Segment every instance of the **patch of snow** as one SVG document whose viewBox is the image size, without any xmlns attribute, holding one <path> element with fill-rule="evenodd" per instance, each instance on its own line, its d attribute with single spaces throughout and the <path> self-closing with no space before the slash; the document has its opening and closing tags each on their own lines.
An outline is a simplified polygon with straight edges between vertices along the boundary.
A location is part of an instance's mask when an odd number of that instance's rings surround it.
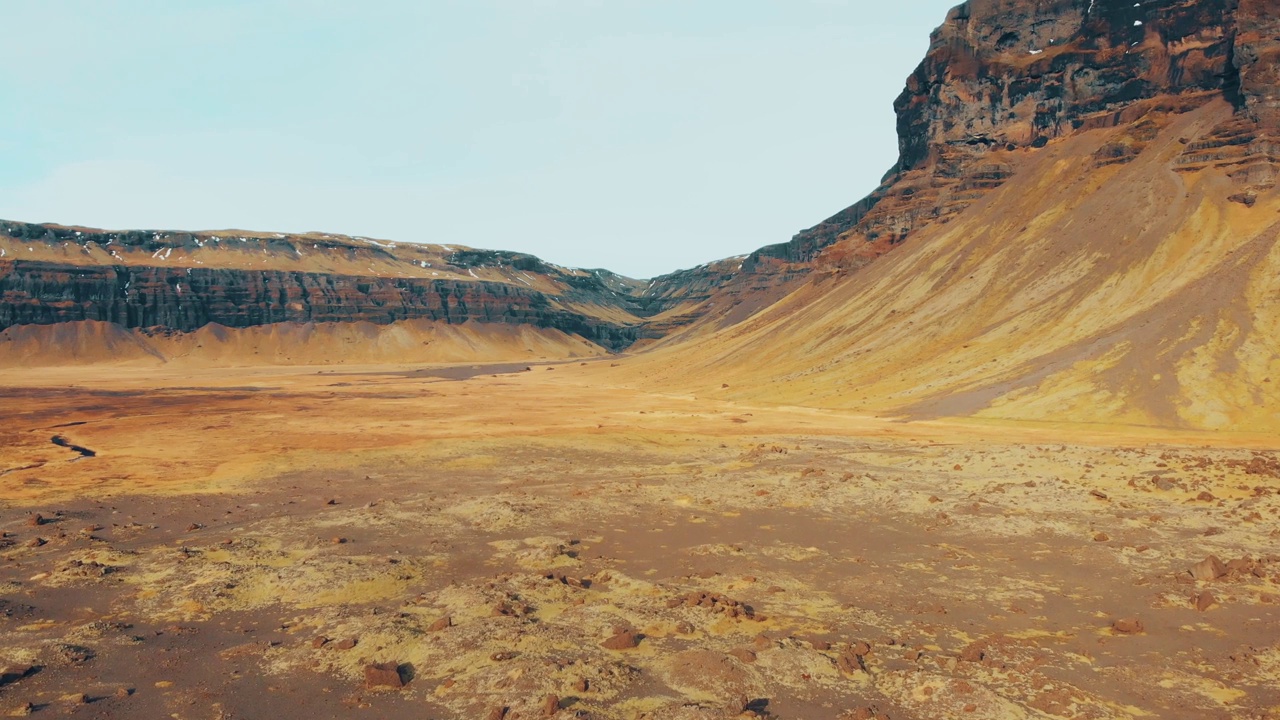
<svg viewBox="0 0 1280 720">
<path fill-rule="evenodd" d="M 176 290 L 179 295 L 182 293 L 181 287 L 181 283 L 177 283 L 176 286 Z"/>
<path fill-rule="evenodd" d="M 1136 27 L 1141 26 L 1143 25 L 1143 21 L 1139 20 L 1135 20 L 1134 22 L 1134 26 Z"/>
<path fill-rule="evenodd" d="M 1038 55 L 1043 53 L 1044 51 L 1041 49 L 1030 50 L 1030 55 Z"/>
<path fill-rule="evenodd" d="M 480 279 L 475 274 L 473 270 L 469 268 L 468 267 L 468 272 L 473 278 Z"/>
<path fill-rule="evenodd" d="M 0 249 L 0 257 L 4 257 L 7 253 L 6 253 L 5 249 L 1 248 Z"/>
</svg>

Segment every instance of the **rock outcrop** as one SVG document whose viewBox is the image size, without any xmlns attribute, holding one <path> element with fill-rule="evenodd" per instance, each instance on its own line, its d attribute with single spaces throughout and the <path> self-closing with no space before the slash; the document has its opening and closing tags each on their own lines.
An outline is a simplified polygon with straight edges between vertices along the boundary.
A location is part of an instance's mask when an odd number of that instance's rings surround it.
<svg viewBox="0 0 1280 720">
<path fill-rule="evenodd" d="M 1188 145 L 1178 165 L 1191 171 L 1210 165 L 1229 166 L 1246 193 L 1272 186 L 1280 150 L 1276 139 L 1280 124 L 1280 7 L 1274 0 L 1211 0 L 1132 3 L 1122 0 L 971 0 L 954 8 L 932 37 L 930 49 L 896 101 L 900 157 L 876 192 L 782 245 L 763 249 L 757 253 L 807 264 L 834 245 L 819 266 L 859 267 L 933 222 L 945 223 L 1009 179 L 1027 153 L 1074 133 L 1126 125 L 1132 131 L 1097 151 L 1099 165 L 1131 162 L 1172 117 L 1224 97 L 1237 108 L 1236 115 L 1200 141 Z"/>
<path fill-rule="evenodd" d="M 806 277 L 761 312 L 723 331 L 655 350 L 633 365 L 637 379 L 735 399 L 800 403 L 906 417 L 965 416 L 1051 423 L 1071 422 L 1264 433 L 1279 430 L 1280 344 L 1280 188 L 1275 187 L 1280 83 L 1280 4 L 1273 0 L 1054 1 L 974 0 L 952 10 L 898 101 L 901 158 L 877 192 L 782 246 L 763 249 L 745 260 L 772 256 Z M 709 306 L 751 279 L 741 274 L 706 299 Z"/>
<path fill-rule="evenodd" d="M 444 246 L 423 246 L 326 235 L 282 235 L 135 231 L 115 232 L 0 221 L 0 248 L 7 248 L 0 260 L 0 328 L 85 321 L 111 322 L 126 328 L 157 328 L 188 333 L 210 324 L 239 329 L 277 323 L 367 322 L 382 325 L 407 320 L 431 320 L 451 324 L 470 322 L 520 325 L 557 330 L 581 337 L 613 351 L 624 349 L 644 334 L 641 303 L 626 292 L 628 280 L 604 271 L 580 271 L 557 267 L 526 254 Z"/>
<path fill-rule="evenodd" d="M 324 273 L 166 267 L 78 266 L 20 260 L 0 263 L 0 328 L 16 325 L 44 325 L 85 320 L 111 322 L 127 328 L 160 327 L 189 333 L 211 323 L 237 328 L 277 323 L 364 322 L 387 324 L 404 320 L 424 319 L 456 324 L 467 322 L 519 324 L 558 329 L 616 350 L 633 343 L 637 330 L 565 308 L 541 292 L 498 282 L 350 276 Z"/>
<path fill-rule="evenodd" d="M 1095 152 L 1098 167 L 1132 162 L 1173 117 L 1225 97 L 1237 110 L 1233 118 L 1185 147 L 1176 169 L 1190 172 L 1212 166 L 1228 167 L 1241 188 L 1239 203 L 1274 185 L 1280 123 L 1280 19 L 1280 5 L 1273 0 L 1166 0 L 1138 3 L 1121 0 L 971 0 L 953 8 L 931 39 L 930 49 L 895 102 L 900 158 L 870 195 L 783 243 L 763 247 L 734 262 L 733 272 L 722 272 L 726 260 L 660 278 L 645 296 L 660 315 L 662 332 L 707 319 L 714 328 L 733 323 L 795 290 L 813 272 L 846 272 L 866 265 L 933 223 L 945 224 L 1009 180 L 1030 155 L 1053 142 L 1090 130 L 1123 127 L 1128 131 Z"/>
</svg>

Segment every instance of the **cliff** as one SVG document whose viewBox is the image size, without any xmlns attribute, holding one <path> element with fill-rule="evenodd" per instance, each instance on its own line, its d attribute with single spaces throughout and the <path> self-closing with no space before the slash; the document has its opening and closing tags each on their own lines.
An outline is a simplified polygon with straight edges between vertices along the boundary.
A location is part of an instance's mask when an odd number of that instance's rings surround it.
<svg viewBox="0 0 1280 720">
<path fill-rule="evenodd" d="M 945 223 L 1008 180 L 1031 155 L 1048 144 L 1090 130 L 1120 127 L 1130 130 L 1096 151 L 1098 165 L 1130 162 L 1175 116 L 1224 98 L 1237 112 L 1181 153 L 1178 169 L 1195 170 L 1209 165 L 1229 167 L 1245 195 L 1274 185 L 1280 110 L 1277 56 L 1280 51 L 1280 4 L 1270 0 L 1226 0 L 1135 2 L 1115 0 L 972 0 L 955 7 L 932 36 L 928 54 L 909 77 L 896 105 L 900 158 L 873 194 L 783 244 L 762 249 L 755 254 L 818 267 L 848 269 L 864 265 L 934 222 Z"/>
<path fill-rule="evenodd" d="M 625 293 L 626 283 L 616 275 L 559 268 L 526 254 L 444 246 L 400 244 L 320 234 L 296 235 L 249 233 L 117 232 L 0 221 L 0 328 L 84 321 L 109 322 L 125 328 L 160 328 L 188 333 L 212 323 L 233 329 L 278 323 L 366 322 L 381 325 L 410 320 L 429 320 L 454 325 L 468 322 L 525 326 L 562 331 L 616 351 L 627 347 L 644 334 L 638 303 Z"/>
<path fill-rule="evenodd" d="M 1280 2 L 975 2 L 952 10 L 897 103 L 902 158 L 875 194 L 787 244 L 762 252 L 808 268 L 805 280 L 752 318 L 685 343 L 656 349 L 627 367 L 638 381 L 726 399 L 821 406 L 899 417 L 964 416 L 1041 423 L 1049 431 L 1063 424 L 1280 433 L 1280 190 L 1275 187 Z"/>
</svg>

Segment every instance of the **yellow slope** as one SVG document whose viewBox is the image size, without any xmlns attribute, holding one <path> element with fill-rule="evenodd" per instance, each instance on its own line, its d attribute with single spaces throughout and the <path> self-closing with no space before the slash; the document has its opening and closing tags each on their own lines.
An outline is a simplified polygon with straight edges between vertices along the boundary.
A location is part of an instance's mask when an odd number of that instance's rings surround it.
<svg viewBox="0 0 1280 720">
<path fill-rule="evenodd" d="M 759 316 L 706 338 L 656 350 L 629 363 L 624 372 L 633 379 L 678 390 L 742 399 L 856 409 L 883 414 L 969 416 L 1053 422 L 1147 425 L 1255 432 L 1280 432 L 1280 193 L 1269 191 L 1251 208 L 1226 199 L 1240 190 L 1216 170 L 1177 173 L 1175 160 L 1185 144 L 1231 113 L 1223 102 L 1175 118 L 1133 163 L 1100 167 L 1093 153 L 1124 129 L 1094 131 L 1073 137 L 1025 157 L 1013 178 L 948 224 L 929 227 L 883 258 L 858 272 L 821 276 Z"/>
</svg>

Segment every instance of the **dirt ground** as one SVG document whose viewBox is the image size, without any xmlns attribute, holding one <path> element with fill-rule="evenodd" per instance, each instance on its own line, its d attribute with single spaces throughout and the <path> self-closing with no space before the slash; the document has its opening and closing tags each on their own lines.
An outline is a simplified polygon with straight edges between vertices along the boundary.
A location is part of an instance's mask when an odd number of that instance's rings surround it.
<svg viewBox="0 0 1280 720">
<path fill-rule="evenodd" d="M 126 718 L 737 718 L 1280 718 L 1280 438 L 1130 428 L 957 421 L 906 422 L 794 407 L 768 407 L 635 389 L 612 383 L 609 359 L 583 365 L 165 370 L 103 366 L 5 372 L 0 387 L 0 714 Z"/>
</svg>

